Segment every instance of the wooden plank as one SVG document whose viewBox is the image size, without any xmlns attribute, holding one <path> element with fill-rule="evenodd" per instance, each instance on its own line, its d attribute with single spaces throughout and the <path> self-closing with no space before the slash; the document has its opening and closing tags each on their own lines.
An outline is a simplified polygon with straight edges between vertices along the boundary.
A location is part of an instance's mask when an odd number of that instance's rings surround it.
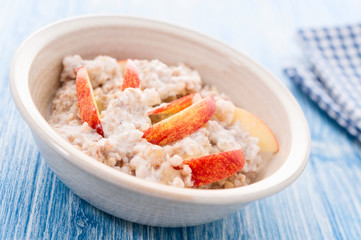
<svg viewBox="0 0 361 240">
<path fill-rule="evenodd" d="M 280 0 L 272 1 L 218 1 L 214 0 L 184 1 L 95 1 L 80 2 L 67 0 L 61 1 L 30 0 L 26 1 L 0 0 L 0 19 L 0 67 L 0 97 L 2 105 L 0 114 L 0 239 L 199 239 L 358 239 L 361 235 L 361 189 L 358 185 L 361 181 L 361 146 L 301 92 L 296 85 L 283 76 L 282 65 L 291 60 L 300 59 L 302 54 L 294 41 L 294 33 L 300 27 L 319 26 L 360 22 L 361 2 L 349 0 L 340 2 L 323 0 L 315 1 L 310 0 L 293 2 Z M 58 180 L 41 157 L 33 141 L 29 130 L 16 110 L 8 90 L 8 74 L 11 58 L 21 41 L 31 33 L 43 25 L 62 18 L 87 13 L 101 13 L 99 12 L 142 16 L 166 21 L 191 28 L 216 38 L 249 55 L 267 68 L 281 80 L 291 91 L 299 102 L 309 122 L 312 138 L 312 150 L 309 163 L 303 175 L 290 187 L 276 195 L 253 203 L 236 213 L 219 221 L 195 227 L 181 228 L 162 228 L 139 225 L 116 218 L 98 210 L 76 196 Z"/>
</svg>

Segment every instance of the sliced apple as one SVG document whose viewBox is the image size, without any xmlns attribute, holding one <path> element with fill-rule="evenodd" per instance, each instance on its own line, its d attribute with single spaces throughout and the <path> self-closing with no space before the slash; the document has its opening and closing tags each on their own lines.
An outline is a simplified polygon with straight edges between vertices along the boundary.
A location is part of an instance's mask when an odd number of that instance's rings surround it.
<svg viewBox="0 0 361 240">
<path fill-rule="evenodd" d="M 128 60 L 123 59 L 125 60 L 117 60 L 117 62 L 120 66 L 123 74 L 124 76 L 125 69 L 125 65 L 127 61 Z"/>
<path fill-rule="evenodd" d="M 189 95 L 182 97 L 171 102 L 166 105 L 159 107 L 156 108 L 148 112 L 148 115 L 159 114 L 172 114 L 179 112 L 188 107 L 191 105 L 192 105 L 192 101 L 194 96 L 194 94 L 189 94 Z"/>
<path fill-rule="evenodd" d="M 237 149 L 239 150 L 228 151 L 190 159 L 182 161 L 183 163 L 189 165 L 192 171 L 192 179 L 194 182 L 194 186 L 198 186 L 205 185 L 224 179 L 236 173 L 242 169 L 245 163 L 245 158 L 241 149 Z"/>
<path fill-rule="evenodd" d="M 104 137 L 104 133 L 102 127 L 96 102 L 94 97 L 93 88 L 90 81 L 87 71 L 84 66 L 82 66 L 77 68 L 76 81 L 76 85 L 80 115 L 82 122 L 87 122 L 89 125 L 91 127 L 97 131 L 97 133 Z"/>
<path fill-rule="evenodd" d="M 215 100 L 211 97 L 206 97 L 198 102 L 183 110 L 161 121 L 147 129 L 144 133 L 143 138 L 147 139 L 150 143 L 162 146 L 184 138 L 185 137 L 195 132 L 200 128 L 205 125 L 214 113 L 215 109 Z"/>
<path fill-rule="evenodd" d="M 123 73 L 124 73 L 123 79 L 122 90 L 123 91 L 127 88 L 139 88 L 140 83 L 139 74 L 138 70 L 135 64 L 132 60 L 128 59 L 125 64 Z M 121 66 L 123 64 L 122 60 L 121 62 Z"/>
<path fill-rule="evenodd" d="M 233 122 L 238 121 L 243 129 L 248 132 L 251 136 L 259 138 L 259 145 L 262 152 L 279 152 L 279 145 L 277 140 L 275 136 L 269 127 L 259 118 L 255 115 L 243 109 L 236 107 L 234 115 Z"/>
<path fill-rule="evenodd" d="M 175 114 L 172 113 L 167 113 L 163 114 L 155 114 L 149 115 L 150 121 L 151 119 L 152 124 L 155 124 L 165 119 L 170 117 L 171 116 Z"/>
</svg>

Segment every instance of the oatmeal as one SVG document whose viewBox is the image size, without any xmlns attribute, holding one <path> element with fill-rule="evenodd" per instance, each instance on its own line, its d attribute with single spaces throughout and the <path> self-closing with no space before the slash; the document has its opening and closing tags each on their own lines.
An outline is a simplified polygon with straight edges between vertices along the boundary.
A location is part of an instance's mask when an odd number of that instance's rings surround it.
<svg viewBox="0 0 361 240">
<path fill-rule="evenodd" d="M 263 161 L 260 154 L 259 139 L 251 136 L 238 121 L 234 121 L 236 107 L 225 95 L 218 93 L 216 89 L 203 84 L 199 74 L 185 65 L 169 66 L 158 60 L 134 60 L 130 67 L 108 56 L 100 56 L 92 60 L 83 60 L 79 55 L 64 57 L 63 64 L 63 71 L 60 76 L 61 86 L 57 91 L 53 100 L 49 123 L 59 134 L 81 151 L 101 162 L 120 171 L 146 180 L 179 187 L 218 188 L 230 188 L 243 186 L 251 183 Z M 200 164 L 186 164 L 190 159 L 199 160 L 203 163 L 220 163 L 219 167 L 209 174 L 222 176 L 223 158 L 225 153 L 235 157 L 241 153 L 244 160 L 241 169 L 224 178 L 205 184 L 197 184 L 195 168 Z M 78 96 L 81 89 L 77 83 L 80 73 L 76 69 L 81 65 L 89 77 L 91 89 L 84 99 L 93 97 L 95 106 L 91 108 L 83 110 Z M 89 114 L 98 119 L 98 123 L 84 120 Z M 170 131 L 161 137 L 157 136 L 159 131 Z M 129 79 L 130 83 L 125 83 L 126 74 Z M 153 114 L 156 108 L 161 114 Z M 161 109 L 175 110 L 168 112 Z M 101 132 L 94 125 L 102 128 Z M 154 116 L 158 116 L 158 120 L 154 120 Z M 124 89 L 125 84 L 131 85 Z M 175 107 L 169 107 L 173 102 Z M 230 162 L 230 169 L 234 165 Z"/>
</svg>

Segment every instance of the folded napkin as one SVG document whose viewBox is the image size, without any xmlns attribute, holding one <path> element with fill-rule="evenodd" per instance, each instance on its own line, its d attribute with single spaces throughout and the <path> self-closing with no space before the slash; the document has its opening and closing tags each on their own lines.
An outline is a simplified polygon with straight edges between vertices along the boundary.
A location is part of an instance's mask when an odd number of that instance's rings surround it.
<svg viewBox="0 0 361 240">
<path fill-rule="evenodd" d="M 301 30 L 297 33 L 302 47 L 309 61 L 307 64 L 302 63 L 286 67 L 284 71 L 286 75 L 300 86 L 303 91 L 325 111 L 352 135 L 357 137 L 361 142 L 361 25 L 341 27 Z"/>
</svg>

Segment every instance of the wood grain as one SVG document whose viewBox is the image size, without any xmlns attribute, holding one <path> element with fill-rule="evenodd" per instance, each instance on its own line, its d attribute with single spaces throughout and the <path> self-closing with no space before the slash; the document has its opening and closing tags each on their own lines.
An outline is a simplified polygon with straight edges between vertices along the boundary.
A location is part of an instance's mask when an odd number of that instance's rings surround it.
<svg viewBox="0 0 361 240">
<path fill-rule="evenodd" d="M 0 208 L 0 239 L 360 239 L 361 232 L 361 146 L 311 101 L 291 82 L 282 73 L 282 66 L 293 59 L 301 59 L 302 55 L 294 41 L 294 33 L 299 27 L 321 26 L 361 22 L 361 2 L 352 0 L 338 1 L 321 0 L 315 1 L 308 0 L 302 1 L 219 1 L 215 0 L 183 1 L 128 1 L 120 0 L 98 1 L 56 1 L 34 0 L 24 1 L 0 0 L 0 100 Z M 269 198 L 255 202 L 238 212 L 224 219 L 204 225 L 185 228 L 161 228 L 139 225 L 116 218 L 98 210 L 76 196 L 58 180 L 41 157 L 32 139 L 30 131 L 16 110 L 11 98 L 8 86 L 8 70 L 12 56 L 22 40 L 41 26 L 66 17 L 93 13 L 123 14 L 147 17 L 165 21 L 187 27 L 216 38 L 249 55 L 272 72 L 289 88 L 301 105 L 309 122 L 312 138 L 312 147 L 309 165 L 301 177 L 289 188 Z"/>
</svg>

